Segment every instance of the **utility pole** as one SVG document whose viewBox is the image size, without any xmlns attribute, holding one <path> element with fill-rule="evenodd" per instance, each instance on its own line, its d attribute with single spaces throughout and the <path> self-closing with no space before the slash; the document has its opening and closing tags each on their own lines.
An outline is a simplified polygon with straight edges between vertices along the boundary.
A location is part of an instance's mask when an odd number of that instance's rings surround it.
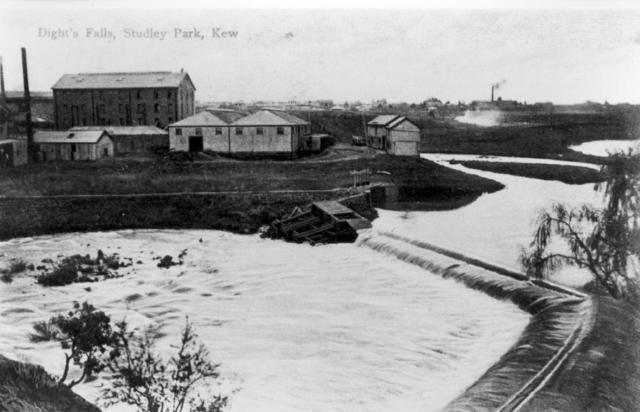
<svg viewBox="0 0 640 412">
<path fill-rule="evenodd" d="M 26 50 L 23 46 L 21 49 L 22 61 L 23 76 L 24 94 L 24 101 L 26 113 L 26 120 L 27 146 L 28 160 L 29 162 L 33 161 L 34 157 L 33 130 L 32 132 L 31 104 L 28 77 L 27 59 L 26 54 Z"/>
</svg>

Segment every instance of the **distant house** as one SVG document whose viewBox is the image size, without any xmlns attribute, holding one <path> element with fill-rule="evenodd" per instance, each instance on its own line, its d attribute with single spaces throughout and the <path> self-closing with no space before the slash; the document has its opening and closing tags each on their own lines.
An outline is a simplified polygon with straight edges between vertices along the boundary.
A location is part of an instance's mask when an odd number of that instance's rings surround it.
<svg viewBox="0 0 640 412">
<path fill-rule="evenodd" d="M 91 73 L 65 74 L 52 86 L 53 92 L 55 125 L 58 130 L 78 126 L 109 126 L 154 125 L 162 128 L 195 113 L 195 88 L 187 72 L 126 72 L 124 73 Z"/>
<path fill-rule="evenodd" d="M 309 123 L 297 117 L 284 112 L 265 110 L 261 110 L 248 115 L 244 115 L 237 112 L 214 112 L 204 111 L 169 126 L 169 136 L 171 149 L 185 151 L 196 151 L 209 150 L 214 152 L 232 154 L 240 156 L 257 156 L 296 157 L 302 143 L 301 137 L 309 133 L 310 129 Z"/>
<path fill-rule="evenodd" d="M 78 126 L 70 129 L 69 132 L 94 131 L 106 130 L 113 142 L 115 155 L 138 154 L 152 152 L 157 149 L 169 149 L 169 143 L 168 132 L 155 126 L 108 126 L 104 127 L 98 126 Z"/>
<path fill-rule="evenodd" d="M 114 156 L 114 146 L 108 132 L 104 130 L 96 131 L 37 131 L 34 135 L 34 143 L 37 148 L 37 155 L 39 159 L 44 161 L 61 160 L 65 161 L 72 160 L 95 160 Z"/>
<path fill-rule="evenodd" d="M 415 156 L 419 156 L 420 129 L 413 123 L 404 116 L 394 115 L 379 115 L 367 124 L 367 145 L 374 148 L 384 150 L 388 153 L 396 155 Z"/>
</svg>

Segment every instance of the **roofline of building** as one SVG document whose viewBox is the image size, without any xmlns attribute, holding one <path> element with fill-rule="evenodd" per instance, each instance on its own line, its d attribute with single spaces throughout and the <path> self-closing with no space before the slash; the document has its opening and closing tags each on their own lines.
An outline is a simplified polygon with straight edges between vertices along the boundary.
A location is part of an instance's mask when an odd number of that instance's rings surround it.
<svg viewBox="0 0 640 412">
<path fill-rule="evenodd" d="M 150 87 L 146 86 L 126 87 L 91 88 L 75 87 L 70 88 L 62 87 L 56 87 L 56 84 L 65 76 L 81 76 L 104 75 L 151 75 L 184 74 L 184 76 L 180 83 L 186 78 L 194 89 L 197 90 L 188 72 L 157 71 L 143 72 L 104 72 L 82 73 L 66 73 L 61 76 L 51 88 L 53 90 L 109 90 L 132 89 L 157 89 L 178 88 L 179 86 Z"/>
<path fill-rule="evenodd" d="M 190 127 L 289 127 L 300 126 L 304 124 L 271 124 L 267 125 L 263 124 L 235 124 L 231 124 L 219 125 L 210 125 L 212 124 L 204 125 L 175 125 L 177 124 L 168 125 L 169 128 Z M 303 125 L 307 125 L 311 123 L 307 123 Z"/>
<path fill-rule="evenodd" d="M 160 86 L 152 87 L 146 86 L 124 87 L 89 87 L 85 88 L 79 87 L 68 88 L 64 87 L 54 87 L 55 85 L 50 88 L 53 90 L 121 90 L 126 89 L 124 90 L 131 89 L 176 89 L 180 86 Z M 195 86 L 194 89 L 195 91 Z"/>
</svg>

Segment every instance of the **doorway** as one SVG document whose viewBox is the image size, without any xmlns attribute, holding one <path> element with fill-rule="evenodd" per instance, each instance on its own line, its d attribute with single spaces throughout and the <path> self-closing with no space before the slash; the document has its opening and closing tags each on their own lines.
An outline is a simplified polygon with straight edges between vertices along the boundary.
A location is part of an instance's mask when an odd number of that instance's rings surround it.
<svg viewBox="0 0 640 412">
<path fill-rule="evenodd" d="M 190 136 L 189 139 L 189 152 L 199 152 L 203 151 L 203 136 Z"/>
</svg>

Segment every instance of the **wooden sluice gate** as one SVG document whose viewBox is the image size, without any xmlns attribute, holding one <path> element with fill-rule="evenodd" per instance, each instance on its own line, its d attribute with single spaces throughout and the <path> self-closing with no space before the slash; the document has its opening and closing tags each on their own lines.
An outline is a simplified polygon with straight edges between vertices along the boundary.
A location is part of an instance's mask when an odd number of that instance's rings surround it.
<svg viewBox="0 0 640 412">
<path fill-rule="evenodd" d="M 336 201 L 321 201 L 312 203 L 303 209 L 297 208 L 290 214 L 272 223 L 267 233 L 268 237 L 282 238 L 288 241 L 301 243 L 306 242 L 313 244 L 332 243 L 353 242 L 357 237 L 357 230 L 370 227 L 370 222 L 351 209 Z"/>
</svg>

